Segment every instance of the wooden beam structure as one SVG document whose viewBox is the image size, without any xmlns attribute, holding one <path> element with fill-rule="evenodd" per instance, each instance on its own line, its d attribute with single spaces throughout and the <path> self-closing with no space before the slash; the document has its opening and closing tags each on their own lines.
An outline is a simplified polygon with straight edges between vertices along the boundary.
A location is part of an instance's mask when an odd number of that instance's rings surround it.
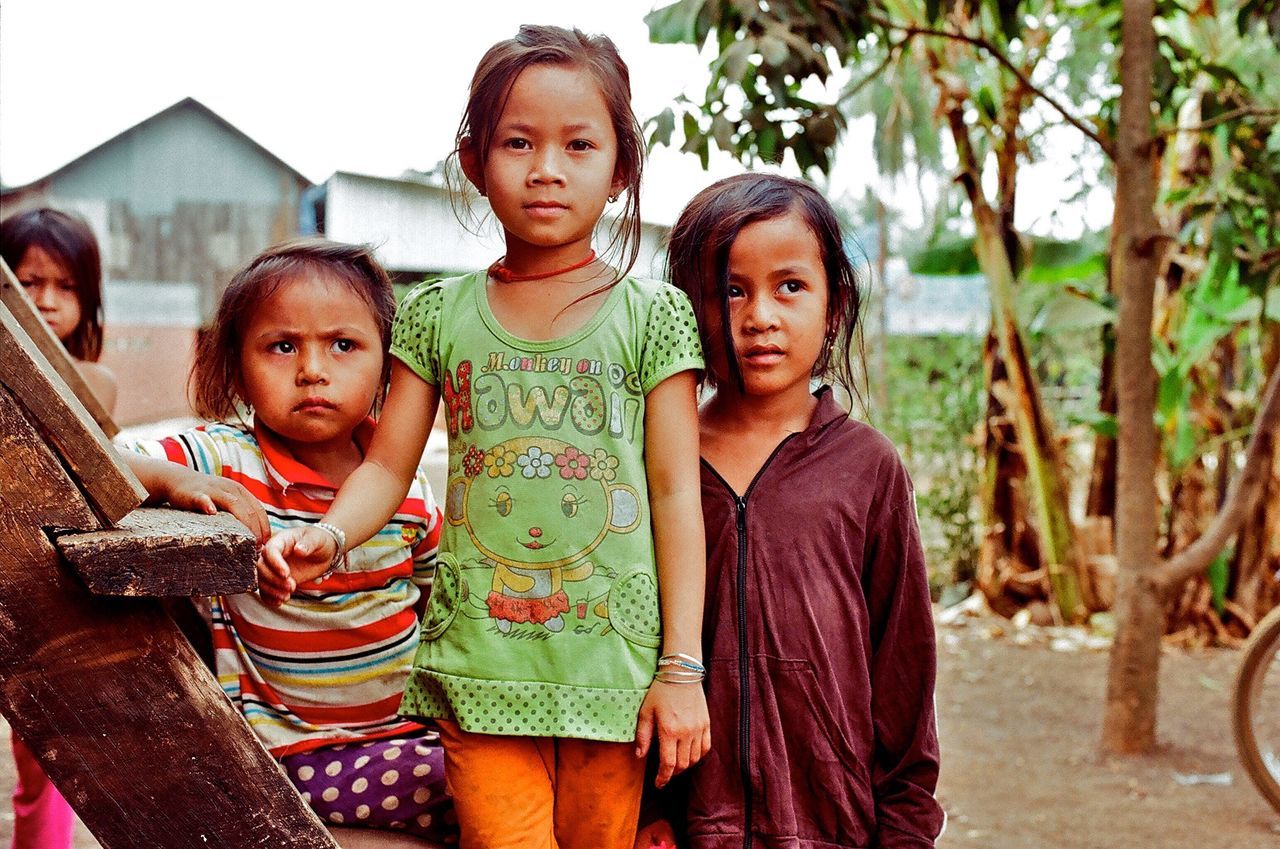
<svg viewBox="0 0 1280 849">
<path fill-rule="evenodd" d="M 57 535 L 53 541 L 65 560 L 72 566 L 90 591 L 96 595 L 145 597 L 208 596 L 248 592 L 256 588 L 256 541 L 246 528 L 227 512 L 211 516 L 170 509 L 138 509 L 121 520 L 115 529 Z"/>
<path fill-rule="evenodd" d="M 0 303 L 7 307 L 21 327 L 104 433 L 107 439 L 115 438 L 119 430 L 115 422 L 90 389 L 69 354 L 39 314 L 38 309 L 5 261 L 0 257 Z"/>
<path fill-rule="evenodd" d="M 12 394 L 14 401 L 27 410 L 43 440 L 55 447 L 61 462 L 66 465 L 91 505 L 107 525 L 118 521 L 144 501 L 147 493 L 135 476 L 118 457 L 103 432 L 6 306 L 0 306 L 0 379 Z"/>
<path fill-rule="evenodd" d="M 224 592 L 253 583 L 254 549 L 246 531 L 228 526 L 228 519 L 145 511 L 128 515 L 144 494 L 106 442 L 105 436 L 5 307 L 0 307 L 0 710 L 105 849 L 337 849 L 337 844 L 279 769 L 156 599 L 92 596 L 60 554 L 55 538 L 91 573 L 116 571 L 125 577 L 115 582 L 129 593 L 211 587 L 185 572 L 226 555 Z M 143 575 L 126 564 L 130 556 L 161 575 Z M 189 563 L 179 540 L 201 555 Z"/>
</svg>

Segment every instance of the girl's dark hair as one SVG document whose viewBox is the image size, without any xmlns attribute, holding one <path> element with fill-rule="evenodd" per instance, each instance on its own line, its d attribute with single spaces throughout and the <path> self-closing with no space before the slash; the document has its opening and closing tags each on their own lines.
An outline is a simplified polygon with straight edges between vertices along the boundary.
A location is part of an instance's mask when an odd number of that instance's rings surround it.
<svg viewBox="0 0 1280 849">
<path fill-rule="evenodd" d="M 370 246 L 339 243 L 318 238 L 302 238 L 282 243 L 264 250 L 235 275 L 223 294 L 212 324 L 198 339 L 188 383 L 189 400 L 196 414 L 204 419 L 227 421 L 242 418 L 242 409 L 249 410 L 248 400 L 241 396 L 241 372 L 240 359 L 244 331 L 255 310 L 283 284 L 304 275 L 322 276 L 345 283 L 367 303 L 379 328 L 384 359 L 381 397 L 384 393 L 390 367 L 389 351 L 392 322 L 396 307 L 392 285 L 386 272 L 376 260 Z"/>
<path fill-rule="evenodd" d="M 856 394 L 851 349 L 858 340 L 862 297 L 855 272 L 844 245 L 836 214 L 824 197 L 810 183 L 777 175 L 747 173 L 720 180 L 698 193 L 684 209 L 670 232 L 667 262 L 668 279 L 691 298 L 704 345 L 709 348 L 713 333 L 724 347 L 730 375 L 740 388 L 743 384 L 729 321 L 728 266 L 730 249 L 742 230 L 752 223 L 775 219 L 797 211 L 817 238 L 828 287 L 827 323 L 824 343 L 813 369 L 814 376 L 832 379 L 852 395 Z M 722 318 L 720 327 L 708 327 L 708 292 L 717 300 Z"/>
<path fill-rule="evenodd" d="M 478 163 L 486 163 L 496 128 L 518 75 L 531 66 L 547 64 L 580 68 L 592 76 L 602 92 L 618 143 L 616 170 L 625 184 L 623 211 L 611 226 L 606 253 L 618 252 L 619 275 L 626 275 L 634 265 L 639 253 L 641 234 L 639 199 L 645 147 L 641 128 L 632 110 L 629 72 L 612 41 L 604 35 L 587 35 L 578 30 L 544 25 L 522 25 L 515 37 L 495 43 L 482 57 L 471 81 L 468 100 L 455 139 L 454 160 L 466 145 L 474 145 Z M 449 169 L 453 197 L 463 196 L 457 168 Z"/>
<path fill-rule="evenodd" d="M 87 223 L 77 216 L 50 208 L 41 208 L 15 214 L 0 222 L 0 255 L 14 272 L 30 248 L 39 247 L 66 268 L 74 283 L 81 313 L 78 324 L 63 344 L 71 356 L 82 361 L 97 361 L 101 354 L 103 335 L 102 280 L 100 254 L 97 241 Z"/>
</svg>

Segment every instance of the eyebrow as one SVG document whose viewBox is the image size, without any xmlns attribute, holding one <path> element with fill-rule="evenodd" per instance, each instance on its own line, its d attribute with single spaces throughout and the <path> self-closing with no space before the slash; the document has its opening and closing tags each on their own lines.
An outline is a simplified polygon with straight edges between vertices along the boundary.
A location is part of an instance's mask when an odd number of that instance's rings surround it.
<svg viewBox="0 0 1280 849">
<path fill-rule="evenodd" d="M 581 122 L 562 126 L 559 132 L 576 133 L 590 130 L 593 131 L 600 131 L 600 126 L 592 122 Z M 512 123 L 500 125 L 500 129 L 531 134 L 536 130 L 533 125 L 521 122 L 512 122 Z"/>
<path fill-rule="evenodd" d="M 771 270 L 768 276 L 773 277 L 800 276 L 810 275 L 815 273 L 815 269 L 803 266 L 786 266 L 781 268 Z M 727 275 L 729 280 L 740 280 L 747 275 L 737 274 L 731 272 Z"/>
<path fill-rule="evenodd" d="M 254 335 L 252 339 L 259 339 L 275 337 L 296 338 L 307 334 L 295 327 L 274 326 Z M 320 334 L 321 338 L 327 338 L 331 339 L 358 336 L 365 332 L 353 326 L 341 326 L 325 330 Z"/>
</svg>

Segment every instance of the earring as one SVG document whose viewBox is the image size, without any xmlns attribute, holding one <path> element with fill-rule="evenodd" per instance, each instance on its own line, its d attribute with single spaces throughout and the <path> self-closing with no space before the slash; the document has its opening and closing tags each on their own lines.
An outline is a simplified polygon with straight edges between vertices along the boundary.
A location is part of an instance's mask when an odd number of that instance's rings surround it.
<svg viewBox="0 0 1280 849">
<path fill-rule="evenodd" d="M 617 201 L 620 195 L 618 194 L 613 194 L 608 197 L 609 202 L 612 203 Z"/>
</svg>

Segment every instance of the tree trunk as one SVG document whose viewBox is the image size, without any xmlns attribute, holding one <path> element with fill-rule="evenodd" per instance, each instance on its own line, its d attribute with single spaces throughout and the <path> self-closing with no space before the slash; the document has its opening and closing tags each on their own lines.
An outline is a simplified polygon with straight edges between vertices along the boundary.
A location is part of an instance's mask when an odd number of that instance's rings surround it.
<svg viewBox="0 0 1280 849">
<path fill-rule="evenodd" d="M 1115 261 L 1120 304 L 1117 331 L 1118 466 L 1117 470 L 1116 537 L 1120 573 L 1117 602 L 1117 632 L 1111 653 L 1102 740 L 1105 749 L 1120 753 L 1145 752 L 1154 747 L 1161 636 L 1165 625 L 1164 602 L 1151 574 L 1156 565 L 1157 505 L 1154 475 L 1158 443 L 1153 421 L 1156 383 L 1151 358 L 1152 313 L 1157 262 L 1157 227 L 1154 214 L 1156 187 L 1151 161 L 1152 151 L 1151 112 L 1154 46 L 1153 0 L 1133 0 L 1124 4 L 1120 69 L 1122 87 L 1116 154 L 1116 200 L 1113 227 L 1117 235 Z"/>
<path fill-rule="evenodd" d="M 1082 596 L 1083 562 L 1069 514 L 1068 498 L 1069 484 L 1054 432 L 1040 398 L 1036 378 L 1028 358 L 1015 313 L 1013 273 L 995 210 L 979 200 L 972 200 L 978 232 L 976 242 L 979 264 L 990 285 L 994 337 L 998 340 L 999 357 L 1004 369 L 1005 383 L 992 382 L 989 388 L 1012 423 L 1026 475 L 1024 493 L 1034 518 L 1041 563 L 1046 570 L 1055 604 L 1064 621 L 1079 621 L 1086 614 Z"/>
</svg>

